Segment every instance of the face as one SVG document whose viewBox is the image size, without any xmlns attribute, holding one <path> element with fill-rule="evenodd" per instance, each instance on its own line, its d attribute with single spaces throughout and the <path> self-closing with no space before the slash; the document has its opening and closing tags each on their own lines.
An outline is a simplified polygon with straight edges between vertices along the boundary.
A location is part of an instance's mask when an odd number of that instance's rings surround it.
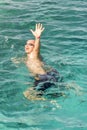
<svg viewBox="0 0 87 130">
<path fill-rule="evenodd" d="M 25 47 L 25 51 L 28 55 L 29 54 L 33 51 L 35 41 L 33 40 L 28 40 L 26 43 Z"/>
</svg>

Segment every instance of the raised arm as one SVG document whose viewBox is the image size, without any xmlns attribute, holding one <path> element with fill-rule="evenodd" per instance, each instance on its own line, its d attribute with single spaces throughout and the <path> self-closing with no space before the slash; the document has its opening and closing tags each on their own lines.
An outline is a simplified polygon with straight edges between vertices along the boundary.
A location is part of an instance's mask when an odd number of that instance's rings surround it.
<svg viewBox="0 0 87 130">
<path fill-rule="evenodd" d="M 35 38 L 35 44 L 34 51 L 38 54 L 40 51 L 40 39 L 41 35 L 44 30 L 43 26 L 41 25 L 43 24 L 38 23 L 40 24 L 36 24 L 36 27 L 34 32 L 32 29 L 30 30 L 34 36 Z"/>
</svg>

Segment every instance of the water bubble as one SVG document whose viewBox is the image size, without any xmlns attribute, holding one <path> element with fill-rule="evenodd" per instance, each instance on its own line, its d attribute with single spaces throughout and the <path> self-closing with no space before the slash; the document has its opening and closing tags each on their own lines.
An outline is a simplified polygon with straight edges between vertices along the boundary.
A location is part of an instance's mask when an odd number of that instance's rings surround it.
<svg viewBox="0 0 87 130">
<path fill-rule="evenodd" d="M 11 49 L 15 48 L 14 47 L 13 43 L 11 46 Z"/>
<path fill-rule="evenodd" d="M 5 42 L 9 41 L 8 40 L 8 36 L 5 36 Z"/>
</svg>

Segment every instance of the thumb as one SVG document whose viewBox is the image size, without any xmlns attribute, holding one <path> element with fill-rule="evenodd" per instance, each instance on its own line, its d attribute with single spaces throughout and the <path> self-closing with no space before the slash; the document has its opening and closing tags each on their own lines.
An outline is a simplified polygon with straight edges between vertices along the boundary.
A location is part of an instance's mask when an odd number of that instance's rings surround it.
<svg viewBox="0 0 87 130">
<path fill-rule="evenodd" d="M 33 30 L 31 28 L 30 30 L 35 37 L 35 34 Z"/>
<path fill-rule="evenodd" d="M 34 31 L 31 29 L 30 30 L 33 34 Z"/>
</svg>

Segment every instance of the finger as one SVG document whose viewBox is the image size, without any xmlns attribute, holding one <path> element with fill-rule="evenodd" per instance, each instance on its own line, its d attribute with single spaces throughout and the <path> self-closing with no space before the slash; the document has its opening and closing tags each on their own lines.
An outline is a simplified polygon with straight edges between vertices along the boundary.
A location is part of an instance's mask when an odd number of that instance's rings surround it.
<svg viewBox="0 0 87 130">
<path fill-rule="evenodd" d="M 31 29 L 30 30 L 33 34 L 34 31 Z"/>
<path fill-rule="evenodd" d="M 38 25 L 38 29 L 40 29 L 40 22 Z"/>
<path fill-rule="evenodd" d="M 36 24 L 36 29 L 38 29 L 38 24 Z"/>
<path fill-rule="evenodd" d="M 43 32 L 45 28 L 42 28 L 41 32 Z"/>
<path fill-rule="evenodd" d="M 42 31 L 42 24 L 40 24 L 40 28 Z"/>
<path fill-rule="evenodd" d="M 36 24 L 36 31 L 38 28 L 38 24 Z"/>
</svg>

